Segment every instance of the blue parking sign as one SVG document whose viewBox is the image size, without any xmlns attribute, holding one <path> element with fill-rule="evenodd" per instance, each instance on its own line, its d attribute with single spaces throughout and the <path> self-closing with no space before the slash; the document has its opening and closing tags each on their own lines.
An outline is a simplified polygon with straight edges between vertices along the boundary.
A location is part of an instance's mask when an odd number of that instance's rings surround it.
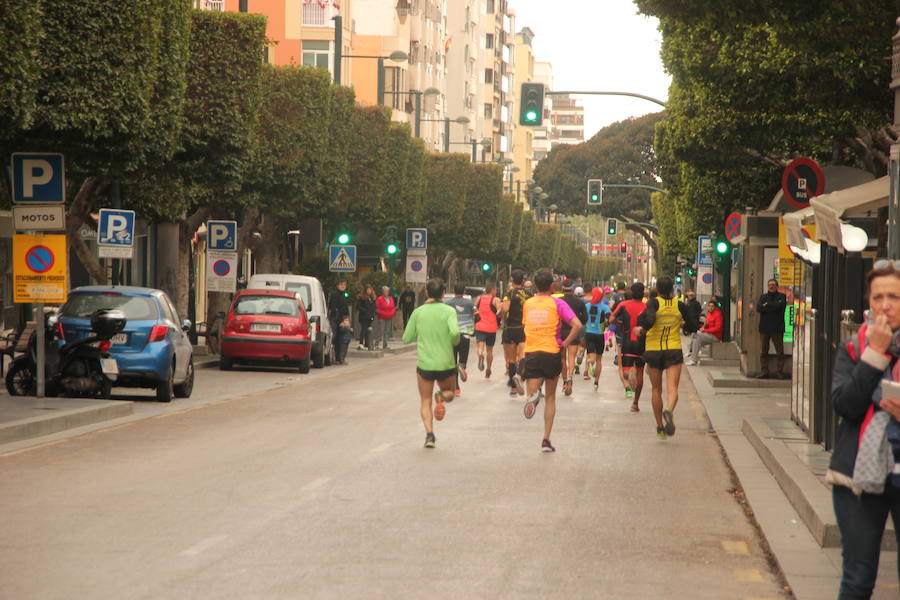
<svg viewBox="0 0 900 600">
<path fill-rule="evenodd" d="M 407 228 L 407 249 L 418 249 L 423 250 L 427 249 L 427 228 Z"/>
<path fill-rule="evenodd" d="M 12 174 L 13 202 L 19 204 L 31 203 L 40 204 L 51 204 L 64 203 L 65 199 L 64 156 L 58 153 L 12 153 Z"/>
<path fill-rule="evenodd" d="M 237 248 L 236 242 L 237 234 L 237 225 L 236 221 L 217 220 L 209 220 L 207 223 L 207 246 L 208 250 L 223 251 L 235 251 Z"/>
<path fill-rule="evenodd" d="M 100 214 L 98 228 L 98 244 L 102 246 L 132 247 L 134 242 L 135 212 L 130 210 L 112 209 L 101 209 Z"/>
</svg>

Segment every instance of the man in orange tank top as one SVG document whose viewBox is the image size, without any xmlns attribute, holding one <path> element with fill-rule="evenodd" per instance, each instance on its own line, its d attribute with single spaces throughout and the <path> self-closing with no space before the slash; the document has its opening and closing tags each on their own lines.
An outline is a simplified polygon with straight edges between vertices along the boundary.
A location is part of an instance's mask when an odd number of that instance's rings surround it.
<svg viewBox="0 0 900 600">
<path fill-rule="evenodd" d="M 498 313 L 501 305 L 500 300 L 495 294 L 495 285 L 491 283 L 486 283 L 485 292 L 476 302 L 476 314 L 475 335 L 477 344 L 478 366 L 479 370 L 484 370 L 486 378 L 490 378 L 493 359 L 493 348 L 496 342 L 496 336 L 498 328 Z M 487 359 L 485 370 L 485 358 Z"/>
<path fill-rule="evenodd" d="M 523 322 L 525 333 L 525 357 L 522 362 L 528 397 L 524 410 L 525 418 L 532 418 L 542 397 L 545 399 L 544 416 L 544 435 L 541 448 L 543 452 L 556 452 L 549 439 L 555 416 L 555 398 L 558 381 L 562 370 L 561 348 L 566 348 L 569 344 L 578 339 L 582 324 L 566 302 L 560 299 L 551 297 L 551 288 L 553 281 L 553 273 L 545 268 L 535 274 L 534 282 L 537 289 L 537 295 L 525 301 L 523 308 Z M 559 336 L 564 323 L 572 328 L 563 341 Z M 545 384 L 545 395 L 542 396 L 540 388 L 542 380 Z"/>
</svg>

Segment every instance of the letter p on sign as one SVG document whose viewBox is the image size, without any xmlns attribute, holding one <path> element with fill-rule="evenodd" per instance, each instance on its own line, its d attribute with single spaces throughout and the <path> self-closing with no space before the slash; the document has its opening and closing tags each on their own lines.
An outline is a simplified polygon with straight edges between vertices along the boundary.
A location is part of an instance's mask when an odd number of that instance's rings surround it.
<svg viewBox="0 0 900 600">
<path fill-rule="evenodd" d="M 64 194 L 65 185 L 63 155 L 55 153 L 12 153 L 13 199 L 14 203 L 63 203 L 65 199 Z"/>
<path fill-rule="evenodd" d="M 236 250 L 236 242 L 237 226 L 236 221 L 217 221 L 211 220 L 207 222 L 207 248 L 210 250 Z"/>
</svg>

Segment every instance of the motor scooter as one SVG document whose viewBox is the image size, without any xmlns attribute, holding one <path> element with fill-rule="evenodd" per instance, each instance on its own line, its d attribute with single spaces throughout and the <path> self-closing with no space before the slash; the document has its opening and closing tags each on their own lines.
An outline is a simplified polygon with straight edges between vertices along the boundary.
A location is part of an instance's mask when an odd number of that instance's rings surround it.
<svg viewBox="0 0 900 600">
<path fill-rule="evenodd" d="M 68 396 L 110 398 L 112 386 L 118 375 L 117 361 L 109 355 L 112 337 L 123 330 L 127 320 L 123 312 L 113 309 L 101 309 L 91 315 L 91 333 L 85 337 L 67 342 L 64 338 L 58 314 L 47 314 L 44 340 L 45 350 L 45 394 L 50 397 L 62 394 Z M 9 394 L 17 396 L 34 396 L 37 392 L 37 336 L 31 336 L 26 353 L 14 359 L 4 381 Z"/>
</svg>

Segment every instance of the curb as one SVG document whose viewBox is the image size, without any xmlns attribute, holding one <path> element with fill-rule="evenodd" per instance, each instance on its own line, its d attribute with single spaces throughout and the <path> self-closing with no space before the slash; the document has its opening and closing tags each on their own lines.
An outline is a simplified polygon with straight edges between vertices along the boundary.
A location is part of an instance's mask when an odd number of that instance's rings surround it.
<svg viewBox="0 0 900 600">
<path fill-rule="evenodd" d="M 132 415 L 134 410 L 134 403 L 129 401 L 102 401 L 102 403 L 93 404 L 86 407 L 63 410 L 50 416 L 37 416 L 12 422 L 6 425 L 0 425 L 0 445 L 32 438 L 40 437 L 83 426 Z"/>
</svg>

